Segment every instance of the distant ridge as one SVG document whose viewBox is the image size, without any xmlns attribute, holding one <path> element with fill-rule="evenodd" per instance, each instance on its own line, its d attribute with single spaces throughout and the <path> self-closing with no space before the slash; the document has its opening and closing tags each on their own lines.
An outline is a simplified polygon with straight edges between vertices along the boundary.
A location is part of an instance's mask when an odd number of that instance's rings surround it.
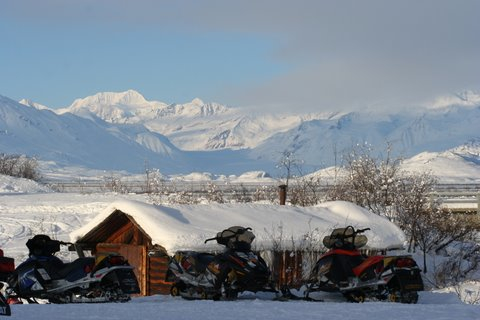
<svg viewBox="0 0 480 320">
<path fill-rule="evenodd" d="M 123 92 L 104 92 L 74 101 L 70 107 L 54 110 L 25 99 L 19 103 L 0 95 L 0 147 L 2 152 L 23 153 L 65 165 L 79 165 L 99 169 L 138 172 L 143 170 L 146 162 L 166 173 L 205 172 L 228 174 L 262 170 L 275 176 L 276 166 L 284 151 L 294 152 L 296 158 L 302 161 L 306 173 L 341 163 L 343 155 L 357 144 L 370 144 L 378 154 L 383 152 L 387 143 L 391 144 L 396 156 L 410 158 L 424 152 L 437 153 L 454 151 L 462 160 L 474 165 L 474 170 L 479 164 L 478 145 L 470 142 L 480 140 L 480 96 L 474 92 L 467 92 L 449 97 L 440 98 L 426 108 L 402 113 L 349 112 L 294 114 L 263 114 L 225 106 L 217 103 L 206 103 L 198 98 L 183 104 L 169 104 L 157 101 L 149 101 L 134 89 Z"/>
</svg>

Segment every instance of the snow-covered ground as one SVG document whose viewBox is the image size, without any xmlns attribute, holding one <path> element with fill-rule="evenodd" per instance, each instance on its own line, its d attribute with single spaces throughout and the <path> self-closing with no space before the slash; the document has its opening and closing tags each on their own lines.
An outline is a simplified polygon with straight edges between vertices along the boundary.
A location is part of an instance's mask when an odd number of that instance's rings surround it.
<svg viewBox="0 0 480 320">
<path fill-rule="evenodd" d="M 406 305 L 381 302 L 369 302 L 361 304 L 354 304 L 333 300 L 326 302 L 290 301 L 286 302 L 270 301 L 271 296 L 246 296 L 234 302 L 188 301 L 167 296 L 160 296 L 133 298 L 129 303 L 73 305 L 12 305 L 12 319 L 32 320 L 57 319 L 140 319 L 237 319 L 241 318 L 270 320 L 287 319 L 408 319 L 412 320 L 421 319 L 480 319 L 480 305 L 473 305 L 462 303 L 454 292 L 421 292 L 418 305 Z M 104 194 L 67 194 L 50 192 L 45 188 L 30 181 L 0 176 L 0 246 L 7 256 L 15 257 L 17 263 L 26 258 L 25 242 L 34 234 L 43 232 L 62 240 L 69 240 L 69 234 L 83 226 L 114 202 L 121 199 L 146 201 L 144 195 L 125 195 L 112 193 Z M 62 252 L 61 257 L 66 260 L 75 259 L 72 253 Z"/>
<path fill-rule="evenodd" d="M 314 319 L 346 319 L 365 320 L 378 319 L 401 320 L 425 320 L 429 319 L 442 320 L 473 320 L 480 319 L 480 306 L 463 304 L 451 294 L 438 294 L 426 292 L 420 295 L 419 303 L 415 305 L 407 305 L 388 303 L 369 302 L 361 304 L 354 304 L 342 302 L 270 301 L 259 299 L 244 299 L 232 302 L 200 301 L 190 301 L 164 296 L 157 296 L 142 298 L 134 298 L 131 302 L 114 304 L 64 305 L 13 305 L 11 319 L 32 320 L 48 320 L 52 319 L 73 320 L 84 320 L 105 319 L 126 320 L 139 319 L 143 320 L 160 319 L 190 320 L 195 319 L 223 320 L 236 319 L 287 320 Z"/>
</svg>

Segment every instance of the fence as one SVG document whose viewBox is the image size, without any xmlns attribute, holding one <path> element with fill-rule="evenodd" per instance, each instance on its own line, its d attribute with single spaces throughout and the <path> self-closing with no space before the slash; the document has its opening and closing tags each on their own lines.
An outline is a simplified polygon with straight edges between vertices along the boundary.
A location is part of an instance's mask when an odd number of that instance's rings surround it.
<svg viewBox="0 0 480 320">
<path fill-rule="evenodd" d="M 261 189 L 268 190 L 273 193 L 278 191 L 279 183 L 275 181 L 263 182 L 248 182 L 244 183 L 220 181 L 162 181 L 161 183 L 151 184 L 146 181 L 124 181 L 112 179 L 106 181 L 90 180 L 68 181 L 50 181 L 44 182 L 51 188 L 59 192 L 74 193 L 91 193 L 110 192 L 135 193 L 135 194 L 160 192 L 165 194 L 181 192 L 188 192 L 199 197 L 206 196 L 214 190 L 222 194 L 223 198 L 227 200 L 238 198 L 240 194 L 245 197 L 252 197 Z M 445 208 L 457 212 L 475 213 L 480 214 L 480 184 L 437 184 L 431 195 L 431 201 L 435 201 Z M 328 185 L 318 186 L 317 194 L 325 194 L 331 186 Z"/>
<path fill-rule="evenodd" d="M 480 214 L 480 191 L 436 191 L 431 193 L 430 197 L 432 202 L 435 201 L 439 203 L 442 208 L 453 211 L 453 212 L 475 214 Z"/>
</svg>

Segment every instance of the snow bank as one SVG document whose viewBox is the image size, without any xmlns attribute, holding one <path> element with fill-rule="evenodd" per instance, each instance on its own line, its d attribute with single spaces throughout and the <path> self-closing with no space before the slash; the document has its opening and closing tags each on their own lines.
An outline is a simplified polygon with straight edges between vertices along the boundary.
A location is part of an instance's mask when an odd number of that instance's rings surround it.
<svg viewBox="0 0 480 320">
<path fill-rule="evenodd" d="M 106 219 L 114 211 L 119 210 L 131 216 L 152 239 L 153 243 L 163 246 L 170 254 L 180 249 L 207 250 L 217 250 L 221 248 L 214 242 L 204 244 L 204 240 L 215 236 L 217 232 L 234 225 L 250 227 L 256 236 L 254 246 L 258 249 L 270 249 L 273 245 L 273 240 L 280 241 L 281 248 L 290 249 L 294 246 L 298 248 L 305 243 L 305 235 L 315 235 L 319 245 L 324 236 L 329 234 L 333 228 L 342 227 L 349 225 L 360 228 L 372 228 L 366 234 L 369 239 L 368 248 L 397 248 L 402 247 L 405 239 L 403 232 L 391 222 L 351 203 L 339 201 L 329 202 L 313 207 L 299 207 L 258 204 L 215 204 L 156 206 L 142 202 L 127 200 L 121 200 L 113 203 L 84 226 L 70 234 L 71 241 L 75 241 L 85 235 L 96 226 Z"/>
<path fill-rule="evenodd" d="M 0 175 L 0 193 L 29 193 L 48 192 L 52 191 L 47 187 L 43 186 L 32 180 L 20 178 L 13 177 L 4 175 Z"/>
</svg>

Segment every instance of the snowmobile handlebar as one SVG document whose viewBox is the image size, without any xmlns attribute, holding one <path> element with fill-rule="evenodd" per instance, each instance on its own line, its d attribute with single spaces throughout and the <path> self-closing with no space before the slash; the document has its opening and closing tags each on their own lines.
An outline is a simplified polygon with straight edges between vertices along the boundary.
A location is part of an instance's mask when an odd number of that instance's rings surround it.
<svg viewBox="0 0 480 320">
<path fill-rule="evenodd" d="M 358 229 L 354 230 L 356 229 L 352 226 L 349 226 L 345 228 L 343 234 L 339 235 L 336 236 L 336 238 L 348 239 L 349 238 L 355 239 L 356 235 L 363 233 L 366 231 L 371 230 L 370 228 Z M 347 230 L 351 230 L 351 233 L 347 234 Z"/>
<path fill-rule="evenodd" d="M 358 234 L 362 233 L 366 231 L 371 230 L 370 228 L 367 228 L 363 229 L 357 229 L 355 233 Z"/>
</svg>

